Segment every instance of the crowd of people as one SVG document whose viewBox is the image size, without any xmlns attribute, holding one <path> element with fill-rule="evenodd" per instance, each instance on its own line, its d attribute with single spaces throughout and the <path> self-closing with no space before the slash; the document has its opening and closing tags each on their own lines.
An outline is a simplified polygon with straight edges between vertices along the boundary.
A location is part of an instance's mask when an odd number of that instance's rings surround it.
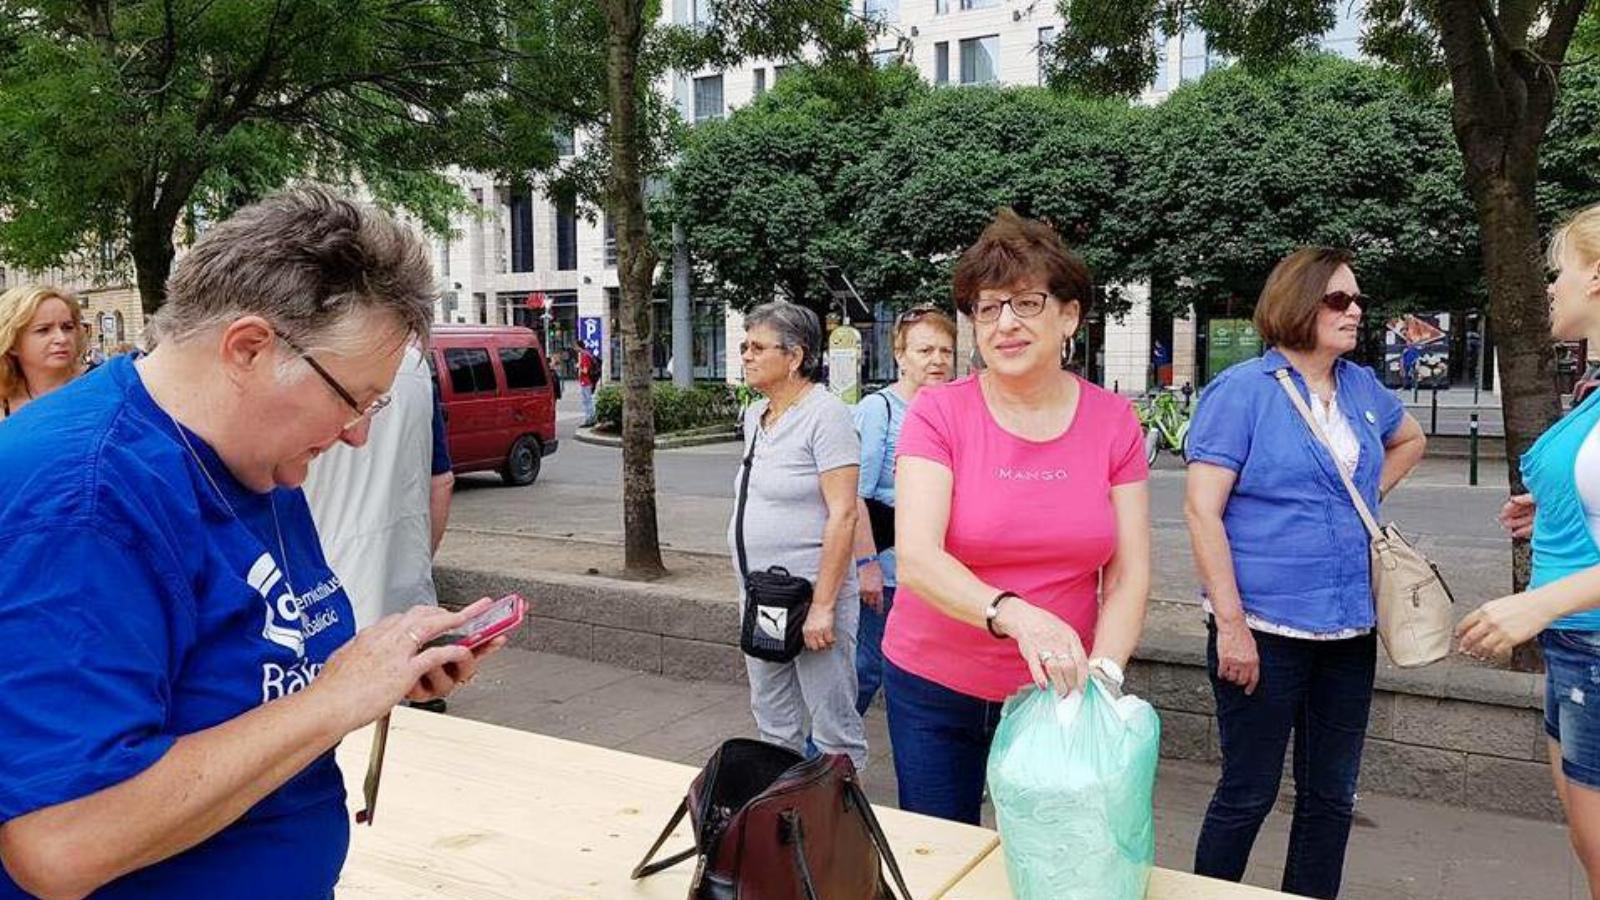
<svg viewBox="0 0 1600 900">
<path fill-rule="evenodd" d="M 867 755 L 861 720 L 881 686 L 901 808 L 976 825 L 984 797 L 984 767 L 1006 698 L 1029 684 L 1070 692 L 1092 675 L 1117 686 L 1141 636 L 1150 583 L 1150 512 L 1141 429 L 1129 402 L 1068 371 L 1067 350 L 1093 296 L 1090 274 L 1049 225 L 1003 210 L 954 266 L 953 306 L 974 325 L 975 374 L 952 380 L 956 325 L 936 308 L 913 308 L 897 319 L 892 339 L 900 380 L 860 400 L 851 430 L 846 406 L 812 384 L 825 345 L 816 316 L 800 306 L 774 302 L 751 312 L 741 353 L 748 384 L 764 398 L 746 413 L 749 502 L 761 507 L 762 540 L 749 544 L 749 570 L 778 565 L 815 583 L 804 655 L 789 663 L 748 660 L 753 714 L 762 737 L 800 751 L 847 752 L 859 767 Z M 1241 880 L 1261 825 L 1277 800 L 1288 754 L 1296 791 L 1282 889 L 1305 897 L 1339 895 L 1374 684 L 1378 647 L 1366 532 L 1340 470 L 1373 508 L 1411 472 L 1426 451 L 1423 429 L 1371 370 L 1347 360 L 1372 301 L 1361 292 L 1353 253 L 1313 246 L 1288 254 L 1268 273 L 1253 316 L 1268 351 L 1219 374 L 1201 395 L 1188 438 L 1185 513 L 1199 577 L 1223 767 L 1195 849 L 1196 873 Z M 1550 663 L 1547 721 L 1553 771 L 1577 851 L 1600 898 L 1600 719 L 1576 692 L 1600 666 L 1600 408 L 1592 397 L 1559 422 L 1522 460 L 1531 496 L 1512 497 L 1500 518 L 1515 535 L 1534 537 L 1534 578 L 1529 592 L 1489 602 L 1460 623 L 1461 652 L 1498 659 L 1537 635 Z M 1553 337 L 1600 342 L 1600 206 L 1578 214 L 1557 233 L 1550 251 Z M 1281 388 L 1284 375 L 1329 441 L 1322 444 Z"/>
<path fill-rule="evenodd" d="M 86 326 L 70 292 L 26 285 L 0 294 L 0 640 L 11 656 L 0 674 L 0 895 L 331 897 L 349 844 L 348 812 L 332 748 L 400 703 L 438 704 L 500 647 L 429 646 L 485 608 L 439 609 L 430 566 L 447 518 L 452 477 L 437 396 L 422 360 L 435 290 L 424 243 L 385 214 L 318 188 L 300 188 L 250 206 L 209 230 L 177 264 L 146 352 L 114 356 L 85 372 Z M 728 531 L 751 570 L 777 568 L 811 585 L 801 654 L 783 662 L 746 657 L 753 715 L 764 740 L 869 764 L 864 714 L 882 693 L 902 808 L 951 820 L 980 822 L 985 764 L 1006 698 L 1028 685 L 1069 694 L 1092 676 L 1117 687 L 1141 637 L 1152 576 L 1148 473 L 1140 425 L 1129 401 L 1070 372 L 1065 351 L 1088 311 L 1092 275 L 1049 225 L 1002 210 L 954 265 L 952 306 L 971 323 L 981 367 L 955 379 L 957 323 L 935 306 L 898 315 L 891 338 L 899 379 L 851 408 L 818 384 L 826 335 L 808 308 L 778 301 L 750 311 L 741 348 L 746 383 L 762 398 L 746 411 L 737 518 Z M 1240 880 L 1291 753 L 1296 794 L 1282 889 L 1312 898 L 1338 896 L 1378 656 L 1365 534 L 1343 476 L 1375 507 L 1423 458 L 1424 432 L 1370 370 L 1346 360 L 1368 308 L 1350 252 L 1308 247 L 1285 256 L 1267 276 L 1254 315 L 1268 352 L 1219 374 L 1200 396 L 1188 442 L 1185 512 L 1200 580 L 1223 767 L 1195 851 L 1197 873 Z M 1500 520 L 1534 547 L 1530 589 L 1483 605 L 1460 623 L 1461 651 L 1496 658 L 1537 637 L 1549 663 L 1546 721 L 1553 775 L 1589 882 L 1600 887 L 1600 719 L 1581 694 L 1600 665 L 1600 401 L 1591 396 L 1549 430 L 1521 461 L 1530 494 L 1509 499 Z M 1600 206 L 1565 223 L 1550 246 L 1552 336 L 1600 341 Z M 1299 392 L 1328 441 L 1319 442 L 1281 388 Z"/>
</svg>

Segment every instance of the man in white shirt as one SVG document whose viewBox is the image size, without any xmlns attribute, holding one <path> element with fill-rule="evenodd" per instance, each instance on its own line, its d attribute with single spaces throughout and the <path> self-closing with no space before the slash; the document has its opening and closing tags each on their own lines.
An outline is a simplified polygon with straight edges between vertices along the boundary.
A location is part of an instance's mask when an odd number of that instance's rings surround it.
<svg viewBox="0 0 1600 900">
<path fill-rule="evenodd" d="M 437 604 L 431 559 L 444 532 L 453 482 L 448 451 L 444 445 L 441 416 L 437 414 L 433 383 L 420 348 L 408 347 L 392 389 L 390 406 L 372 419 L 367 445 L 359 450 L 338 443 L 316 459 L 303 486 L 329 564 L 345 588 L 355 613 L 358 630 L 389 613 L 402 611 L 416 604 Z"/>
</svg>

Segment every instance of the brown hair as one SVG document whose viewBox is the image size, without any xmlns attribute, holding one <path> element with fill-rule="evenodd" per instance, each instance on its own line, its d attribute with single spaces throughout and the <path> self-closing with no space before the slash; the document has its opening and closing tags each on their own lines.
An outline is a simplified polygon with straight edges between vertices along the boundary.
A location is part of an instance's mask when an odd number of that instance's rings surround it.
<svg viewBox="0 0 1600 900">
<path fill-rule="evenodd" d="M 1285 349 L 1301 351 L 1315 350 L 1317 343 L 1317 319 L 1329 281 L 1340 268 L 1351 266 L 1354 256 L 1350 250 L 1328 247 L 1305 247 L 1284 256 L 1270 273 L 1258 299 L 1253 318 L 1254 327 L 1266 344 Z"/>
<path fill-rule="evenodd" d="M 951 340 L 952 344 L 957 343 L 957 326 L 951 318 L 939 310 L 922 308 L 918 316 L 909 320 L 897 319 L 893 335 L 893 353 L 898 354 L 906 350 L 909 332 L 916 326 L 925 324 L 933 326 Z"/>
<path fill-rule="evenodd" d="M 1008 207 L 1002 207 L 976 241 L 961 256 L 955 267 L 952 278 L 955 305 L 962 314 L 968 315 L 981 290 L 1007 287 L 1032 279 L 1043 282 L 1049 294 L 1063 302 L 1077 301 L 1080 316 L 1086 316 L 1092 293 L 1092 280 L 1088 269 L 1064 244 L 1055 229 L 1044 221 L 1024 218 Z"/>
</svg>

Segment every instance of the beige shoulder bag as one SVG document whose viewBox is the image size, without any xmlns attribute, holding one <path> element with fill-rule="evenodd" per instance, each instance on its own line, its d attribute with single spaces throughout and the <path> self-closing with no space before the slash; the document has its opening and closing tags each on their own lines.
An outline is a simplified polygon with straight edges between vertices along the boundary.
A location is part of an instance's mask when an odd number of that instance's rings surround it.
<svg viewBox="0 0 1600 900">
<path fill-rule="evenodd" d="M 1394 523 L 1380 527 L 1333 449 L 1330 442 L 1284 368 L 1275 373 L 1279 383 L 1319 442 L 1327 449 L 1370 537 L 1369 549 L 1372 593 L 1374 597 L 1378 632 L 1392 661 L 1399 667 L 1421 667 L 1440 660 L 1450 653 L 1453 632 L 1452 597 L 1436 566 L 1405 540 Z"/>
</svg>

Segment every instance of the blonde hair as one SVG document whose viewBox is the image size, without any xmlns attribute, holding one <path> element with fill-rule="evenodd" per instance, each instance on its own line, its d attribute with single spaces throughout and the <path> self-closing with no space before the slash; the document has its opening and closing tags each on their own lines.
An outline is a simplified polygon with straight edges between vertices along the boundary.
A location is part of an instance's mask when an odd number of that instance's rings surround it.
<svg viewBox="0 0 1600 900">
<path fill-rule="evenodd" d="M 81 366 L 82 357 L 87 347 L 88 335 L 83 322 L 81 306 L 73 294 L 57 287 L 45 285 L 21 285 L 0 294 L 0 397 L 10 397 L 20 384 L 25 383 L 18 359 L 11 353 L 20 335 L 27 327 L 45 300 L 58 299 L 67 306 L 77 326 L 74 353 L 74 365 Z"/>
<path fill-rule="evenodd" d="M 955 322 L 948 316 L 936 309 L 918 309 L 919 315 L 909 320 L 903 319 L 897 320 L 893 333 L 892 345 L 895 355 L 905 352 L 907 348 L 909 333 L 917 326 L 926 324 L 932 326 L 947 337 L 954 345 L 957 340 L 957 328 Z"/>
<path fill-rule="evenodd" d="M 1566 249 L 1569 245 L 1575 250 L 1583 263 L 1589 266 L 1600 261 L 1600 202 L 1576 212 L 1557 228 L 1550 241 L 1548 256 L 1549 265 L 1553 268 L 1559 268 Z"/>
</svg>

